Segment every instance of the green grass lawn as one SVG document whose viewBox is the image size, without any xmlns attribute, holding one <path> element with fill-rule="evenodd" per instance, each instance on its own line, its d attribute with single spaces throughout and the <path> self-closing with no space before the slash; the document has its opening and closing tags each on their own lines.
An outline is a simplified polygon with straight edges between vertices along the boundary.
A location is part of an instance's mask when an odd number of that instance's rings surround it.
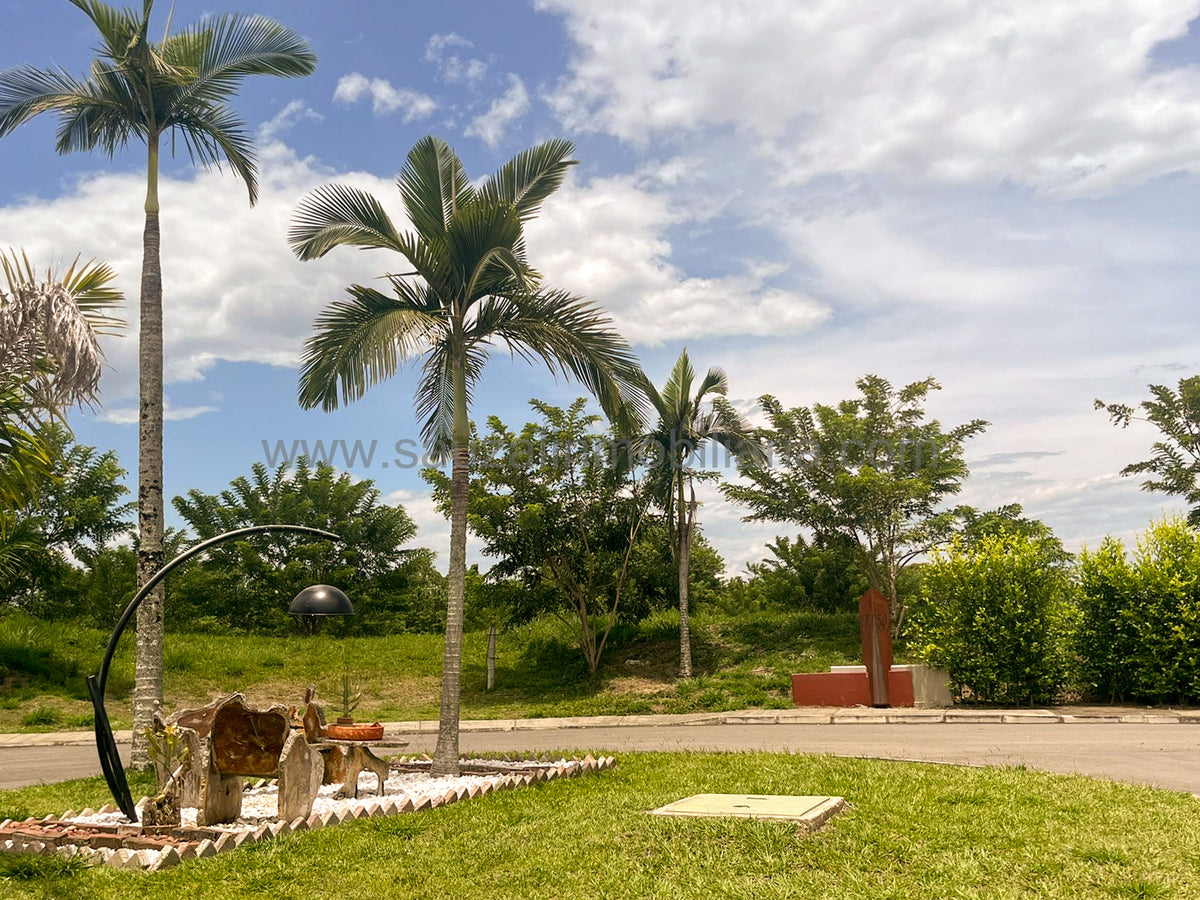
<svg viewBox="0 0 1200 900">
<path fill-rule="evenodd" d="M 486 633 L 476 632 L 464 636 L 463 718 L 497 718 L 673 712 L 790 706 L 790 675 L 857 661 L 860 655 L 857 616 L 778 612 L 749 614 L 738 618 L 702 613 L 693 619 L 694 678 L 678 681 L 678 615 L 665 613 L 614 630 L 599 677 L 591 680 L 568 627 L 554 619 L 541 620 L 499 635 L 496 689 L 486 691 Z M 442 655 L 441 635 L 412 634 L 375 637 L 285 637 L 167 633 L 164 648 L 166 709 L 202 704 L 219 695 L 241 690 L 255 703 L 299 703 L 305 686 L 314 683 L 327 710 L 338 706 L 342 668 L 347 664 L 362 701 L 354 715 L 361 721 L 437 719 Z M 0 621 L 0 732 L 89 728 L 91 711 L 82 678 L 97 668 L 108 634 L 96 629 L 11 616 Z M 131 713 L 127 699 L 133 683 L 132 629 L 123 638 L 109 678 L 109 714 L 115 728 L 130 727 Z"/>
<path fill-rule="evenodd" d="M 854 898 L 858 900 L 944 900 L 948 898 L 1192 898 L 1200 896 L 1200 802 L 1188 795 L 1085 778 L 1051 775 L 1010 768 L 983 769 L 778 754 L 622 754 L 613 771 L 490 796 L 425 813 L 365 820 L 285 838 L 151 875 L 57 865 L 54 860 L 0 859 L 0 898 L 243 898 L 452 898 L 488 900 L 503 898 Z M 807 837 L 786 823 L 717 819 L 667 819 L 645 815 L 645 810 L 700 792 L 840 795 L 852 804 L 820 833 Z M 103 781 L 91 780 L 0 794 L 0 815 L 41 814 L 105 801 Z"/>
</svg>

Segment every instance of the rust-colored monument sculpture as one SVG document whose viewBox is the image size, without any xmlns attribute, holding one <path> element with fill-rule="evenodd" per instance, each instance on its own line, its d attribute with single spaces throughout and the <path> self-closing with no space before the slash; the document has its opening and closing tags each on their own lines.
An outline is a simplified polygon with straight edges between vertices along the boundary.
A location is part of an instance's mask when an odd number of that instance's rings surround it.
<svg viewBox="0 0 1200 900">
<path fill-rule="evenodd" d="M 891 706 L 889 691 L 889 674 L 892 664 L 891 618 L 888 600 L 876 589 L 870 588 L 859 601 L 859 613 L 862 647 L 869 685 L 872 707 L 887 707 Z"/>
<path fill-rule="evenodd" d="M 831 707 L 948 707 L 953 703 L 948 689 L 949 673 L 917 664 L 893 666 L 890 606 L 887 597 L 872 588 L 859 601 L 860 628 L 864 665 L 832 666 L 829 673 L 799 673 L 792 676 L 793 703 L 798 706 Z"/>
</svg>

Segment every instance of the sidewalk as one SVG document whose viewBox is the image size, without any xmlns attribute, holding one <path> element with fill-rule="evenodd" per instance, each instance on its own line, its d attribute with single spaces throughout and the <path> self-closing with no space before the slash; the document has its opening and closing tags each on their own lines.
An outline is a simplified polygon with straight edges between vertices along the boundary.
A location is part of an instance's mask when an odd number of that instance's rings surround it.
<svg viewBox="0 0 1200 900">
<path fill-rule="evenodd" d="M 688 725 L 737 725 L 972 724 L 1134 724 L 1151 725 L 1200 724 L 1200 710 L 1175 710 L 1167 708 L 1070 706 L 1041 709 L 987 709 L 965 708 L 935 709 L 892 708 L 878 709 L 863 707 L 844 708 L 802 707 L 769 710 L 757 709 L 712 713 L 479 720 L 462 720 L 460 732 L 503 732 L 598 728 L 625 728 Z M 22 747 L 89 745 L 95 743 L 92 731 L 0 734 L 0 748 Z M 384 723 L 387 735 L 423 734 L 436 733 L 439 723 L 435 720 Z M 130 743 L 133 734 L 126 730 L 114 732 L 118 744 Z"/>
</svg>

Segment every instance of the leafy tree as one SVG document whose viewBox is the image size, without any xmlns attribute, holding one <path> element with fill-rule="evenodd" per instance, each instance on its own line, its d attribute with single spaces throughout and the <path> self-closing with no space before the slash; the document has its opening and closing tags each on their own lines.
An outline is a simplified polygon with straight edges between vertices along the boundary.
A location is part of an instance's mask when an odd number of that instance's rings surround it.
<svg viewBox="0 0 1200 900">
<path fill-rule="evenodd" d="M 637 441 L 649 451 L 649 487 L 658 504 L 666 511 L 672 551 L 678 578 L 678 597 L 680 616 L 680 677 L 691 677 L 692 669 L 689 616 L 689 585 L 692 543 L 697 509 L 694 481 L 717 475 L 694 468 L 696 462 L 703 464 L 703 452 L 707 444 L 717 445 L 749 464 L 761 464 L 765 458 L 752 428 L 724 399 L 728 389 L 728 380 L 724 370 L 712 366 L 699 384 L 685 348 L 680 355 L 661 393 L 648 381 L 644 389 L 658 418 L 654 428 Z"/>
<path fill-rule="evenodd" d="M 57 153 L 99 150 L 111 158 L 132 140 L 145 144 L 147 154 L 144 234 L 140 300 L 139 357 L 140 389 L 138 502 L 140 538 L 139 583 L 143 583 L 163 564 L 163 342 L 158 177 L 162 139 L 179 139 L 193 161 L 207 167 L 226 163 L 247 186 L 251 204 L 256 200 L 257 186 L 253 147 L 248 128 L 227 105 L 244 78 L 251 75 L 302 76 L 313 72 L 316 60 L 307 43 L 292 31 L 262 16 L 215 15 L 155 42 L 148 33 L 154 0 L 144 0 L 141 10 L 115 7 L 98 0 L 70 0 L 89 18 L 101 41 L 88 77 L 80 82 L 64 70 L 23 66 L 0 73 L 0 138 L 40 113 L 58 114 Z M 138 610 L 137 686 L 134 701 L 135 765 L 148 764 L 142 734 L 162 702 L 162 593 L 156 590 Z"/>
<path fill-rule="evenodd" d="M 33 540 L 25 553 L 19 575 L 8 582 L 5 594 L 10 603 L 26 606 L 39 615 L 72 615 L 75 595 L 66 585 L 77 562 L 90 567 L 97 553 L 109 542 L 131 533 L 132 527 L 129 518 L 135 504 L 121 501 L 128 491 L 122 482 L 125 473 L 112 450 L 101 454 L 96 448 L 75 443 L 68 429 L 52 421 L 37 432 L 49 451 L 53 467 L 38 487 L 36 497 L 14 513 L 17 520 Z"/>
<path fill-rule="evenodd" d="M 471 481 L 470 528 L 483 539 L 485 554 L 497 559 L 488 575 L 493 582 L 517 578 L 525 588 L 526 606 L 517 614 L 547 611 L 575 622 L 589 674 L 595 675 L 609 635 L 628 599 L 632 553 L 647 516 L 648 498 L 633 479 L 632 470 L 615 458 L 613 436 L 594 431 L 600 417 L 583 413 L 586 401 L 579 398 L 566 410 L 535 400 L 529 402 L 542 418 L 514 434 L 496 416 L 488 419 L 489 434 L 476 443 L 477 474 Z M 422 473 L 434 487 L 434 496 L 444 510 L 450 504 L 453 482 L 435 468 Z"/>
<path fill-rule="evenodd" d="M 1163 438 L 1151 444 L 1151 458 L 1125 466 L 1120 473 L 1125 476 L 1145 474 L 1152 476 L 1143 482 L 1142 490 L 1161 492 L 1182 497 L 1189 506 L 1188 523 L 1200 527 L 1200 375 L 1179 379 L 1177 391 L 1165 385 L 1149 385 L 1153 400 L 1144 400 L 1136 407 L 1118 403 L 1105 404 L 1101 399 L 1095 399 L 1095 408 L 1105 410 L 1113 423 L 1125 428 L 1134 420 L 1149 422 L 1159 429 Z"/>
<path fill-rule="evenodd" d="M 600 310 L 581 298 L 543 287 L 526 257 L 522 228 L 562 181 L 573 162 L 571 143 L 551 140 L 519 154 L 476 187 L 471 183 L 458 156 L 443 140 L 427 136 L 414 145 L 397 182 L 413 231 L 400 233 L 374 197 L 343 184 L 320 187 L 300 204 L 289 238 L 300 259 L 317 259 L 339 245 L 398 252 L 412 272 L 387 276 L 392 295 L 356 283 L 347 289 L 351 299 L 331 304 L 316 322 L 316 333 L 305 345 L 300 383 L 300 405 L 331 410 L 361 397 L 370 387 L 393 376 L 404 362 L 424 358 L 416 398 L 425 442 L 440 460 L 452 458 L 451 524 L 446 631 L 439 730 L 432 769 L 435 774 L 457 774 L 470 439 L 469 399 L 483 372 L 491 345 L 498 345 L 529 360 L 542 360 L 552 372 L 576 377 L 596 395 L 607 414 L 632 432 L 639 427 L 634 400 L 642 375 L 631 350 Z"/>
<path fill-rule="evenodd" d="M 784 535 L 766 545 L 771 555 L 759 563 L 749 563 L 748 569 L 755 586 L 769 603 L 785 609 L 809 609 L 822 612 L 842 612 L 856 608 L 853 604 L 870 587 L 853 550 L 842 545 L 823 546 L 818 539 L 809 544 L 801 534 L 792 539 Z"/>
<path fill-rule="evenodd" d="M 678 568 L 674 554 L 675 539 L 664 517 L 656 517 L 647 520 L 641 529 L 630 562 L 630 584 L 624 617 L 639 621 L 652 611 L 678 607 Z M 725 569 L 725 562 L 697 526 L 692 536 L 689 583 L 689 608 L 694 609 L 714 599 L 722 589 L 721 577 Z"/>
<path fill-rule="evenodd" d="M 339 476 L 331 465 L 322 461 L 312 468 L 302 456 L 293 470 L 282 464 L 272 472 L 262 463 L 253 464 L 251 474 L 233 479 L 229 488 L 213 495 L 194 489 L 172 501 L 175 508 L 201 541 L 238 528 L 281 522 L 323 528 L 344 538 L 338 545 L 297 533 L 268 533 L 214 547 L 192 583 L 199 590 L 189 591 L 186 579 L 176 586 L 174 602 L 192 615 L 216 616 L 228 624 L 255 629 L 276 629 L 287 626 L 287 606 L 298 592 L 312 583 L 343 585 L 354 594 L 356 612 L 377 620 L 373 606 L 386 604 L 379 596 L 405 587 L 404 567 L 411 562 L 428 564 L 428 553 L 401 550 L 417 531 L 404 509 L 379 503 L 380 494 L 370 480 L 355 481 L 347 472 Z"/>
<path fill-rule="evenodd" d="M 1069 566 L 1073 560 L 1051 528 L 1042 521 L 1024 516 L 1021 503 L 1005 504 L 997 509 L 981 512 L 970 507 L 959 507 L 960 530 L 958 536 L 964 545 L 971 546 L 986 538 L 1004 536 L 1015 536 L 1042 545 L 1044 552 L 1064 566 Z"/>
<path fill-rule="evenodd" d="M 77 571 L 73 588 L 70 592 L 73 596 L 73 608 L 80 617 L 90 621 L 97 627 L 107 630 L 111 629 L 136 590 L 136 551 L 133 546 L 110 544 L 101 548 L 93 555 L 87 568 Z"/>
<path fill-rule="evenodd" d="M 906 611 L 896 587 L 901 572 L 912 560 L 951 537 L 956 511 L 940 509 L 943 500 L 959 492 L 968 470 L 963 458 L 963 442 L 984 429 L 988 423 L 977 419 L 944 432 L 938 420 L 926 421 L 923 405 L 928 393 L 940 387 L 932 377 L 895 391 L 888 381 L 870 374 L 857 382 L 861 396 L 834 406 L 821 405 L 785 409 L 773 395 L 760 399 L 772 426 L 763 433 L 775 452 L 774 464 L 742 463 L 738 468 L 749 483 L 723 485 L 726 496 L 751 508 L 749 519 L 788 522 L 811 528 L 820 540 L 852 547 L 870 584 L 889 598 L 894 630 L 899 631 Z"/>
</svg>

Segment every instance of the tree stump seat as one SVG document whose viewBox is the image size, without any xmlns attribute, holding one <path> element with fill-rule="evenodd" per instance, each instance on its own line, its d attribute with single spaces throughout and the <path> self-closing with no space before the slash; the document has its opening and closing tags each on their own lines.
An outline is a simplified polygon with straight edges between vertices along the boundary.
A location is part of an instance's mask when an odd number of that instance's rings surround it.
<svg viewBox="0 0 1200 900">
<path fill-rule="evenodd" d="M 382 796 L 390 765 L 372 752 L 372 748 L 401 748 L 408 742 L 394 739 L 359 741 L 329 739 L 324 732 L 324 715 L 312 701 L 310 688 L 302 723 L 293 727 L 293 713 L 278 703 L 265 710 L 249 708 L 242 693 L 231 694 L 200 708 L 180 710 L 159 725 L 174 724 L 187 751 L 182 769 L 174 775 L 182 806 L 197 808 L 197 825 L 211 825 L 234 821 L 241 814 L 243 777 L 278 779 L 278 818 L 288 821 L 309 816 L 321 785 L 343 782 L 337 797 L 357 797 L 358 777 L 365 769 L 378 777 L 378 794 Z"/>
<path fill-rule="evenodd" d="M 278 778 L 278 817 L 288 821 L 309 815 L 324 777 L 324 756 L 310 746 L 303 733 L 292 728 L 287 708 L 279 704 L 261 711 L 248 707 L 243 694 L 236 693 L 215 701 L 202 708 L 180 710 L 166 721 L 178 728 L 189 751 L 180 782 L 181 805 L 197 807 L 197 825 L 211 825 L 235 820 L 241 814 L 243 777 Z"/>
</svg>

